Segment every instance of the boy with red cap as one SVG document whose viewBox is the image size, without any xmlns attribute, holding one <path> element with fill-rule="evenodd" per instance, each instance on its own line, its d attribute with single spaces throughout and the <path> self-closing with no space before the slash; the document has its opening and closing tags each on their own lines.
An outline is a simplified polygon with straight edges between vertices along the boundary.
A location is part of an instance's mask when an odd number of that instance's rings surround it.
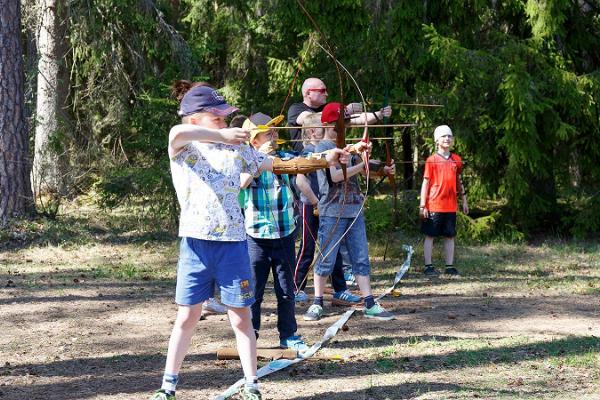
<svg viewBox="0 0 600 400">
<path fill-rule="evenodd" d="M 364 313 L 366 317 L 389 321 L 395 317 L 375 301 L 371 291 L 370 280 L 370 267 L 365 223 L 362 208 L 364 197 L 361 192 L 356 175 L 365 172 L 365 162 L 361 160 L 356 163 L 347 167 L 347 182 L 344 182 L 344 176 L 342 170 L 337 168 L 328 168 L 324 171 L 317 171 L 320 195 L 318 206 L 320 219 L 318 237 L 321 253 L 314 269 L 315 298 L 313 303 L 305 314 L 304 319 L 310 321 L 319 320 L 323 314 L 323 298 L 324 288 L 327 276 L 331 274 L 339 248 L 341 239 L 345 238 L 354 274 L 365 304 Z M 316 146 L 316 151 L 325 151 L 335 148 L 335 142 L 337 135 L 334 124 L 338 119 L 341 110 L 347 111 L 340 103 L 329 103 L 324 107 L 321 117 L 321 122 L 332 126 L 325 128 L 325 139 Z M 393 172 L 393 166 L 387 168 L 386 172 Z M 348 113 L 344 118 L 349 121 L 351 117 Z"/>
<path fill-rule="evenodd" d="M 219 93 L 207 84 L 178 81 L 174 86 L 174 93 L 180 102 L 179 114 L 183 122 L 170 130 L 168 150 L 173 181 L 181 210 L 179 232 L 181 239 L 176 291 L 177 315 L 170 338 L 162 387 L 153 395 L 152 400 L 174 400 L 179 371 L 190 344 L 191 338 L 202 311 L 202 302 L 212 296 L 215 282 L 219 285 L 222 303 L 228 307 L 228 314 L 235 336 L 246 383 L 239 392 L 244 400 L 261 400 L 256 374 L 256 339 L 252 325 L 250 307 L 254 302 L 254 282 L 250 265 L 243 217 L 238 201 L 241 173 L 245 172 L 255 176 L 266 170 L 281 174 L 281 170 L 298 168 L 297 162 L 288 162 L 259 153 L 245 143 L 249 136 L 247 131 L 239 128 L 227 128 L 224 118 L 238 109 L 229 105 Z M 339 150 L 328 154 L 319 164 L 335 164 L 339 161 L 345 163 L 348 153 Z"/>
<path fill-rule="evenodd" d="M 463 213 L 468 214 L 468 205 L 465 191 L 460 176 L 463 166 L 461 158 L 457 155 L 450 152 L 453 142 L 453 132 L 447 125 L 440 125 L 434 131 L 434 138 L 437 148 L 437 152 L 426 160 L 420 199 L 420 214 L 423 219 L 421 229 L 425 235 L 424 246 L 424 257 L 425 265 L 424 274 L 430 277 L 437 277 L 439 274 L 432 265 L 432 254 L 434 237 L 444 237 L 444 253 L 446 265 L 445 274 L 450 275 L 459 275 L 458 270 L 453 266 L 454 250 L 454 238 L 456 234 L 457 188 L 459 188 L 462 201 Z"/>
<path fill-rule="evenodd" d="M 319 187 L 316 172 L 305 175 L 296 175 L 296 186 L 300 192 L 300 223 L 301 239 L 296 264 L 294 277 L 297 290 L 295 297 L 297 302 L 308 302 L 308 296 L 304 291 L 307 284 L 308 273 L 313 263 L 316 247 L 316 237 L 318 232 L 319 222 L 317 203 L 318 205 Z M 357 305 L 361 303 L 361 298 L 349 291 L 344 274 L 344 258 L 343 252 L 347 252 L 344 241 L 342 242 L 331 277 L 331 284 L 334 291 L 331 301 L 332 305 L 347 306 Z M 303 125 L 309 127 L 302 130 L 304 150 L 302 154 L 309 154 L 315 151 L 316 147 L 323 138 L 323 128 L 309 128 L 313 126 L 321 126 L 321 113 L 313 113 L 305 117 Z M 347 256 L 349 270 L 352 269 Z"/>
</svg>

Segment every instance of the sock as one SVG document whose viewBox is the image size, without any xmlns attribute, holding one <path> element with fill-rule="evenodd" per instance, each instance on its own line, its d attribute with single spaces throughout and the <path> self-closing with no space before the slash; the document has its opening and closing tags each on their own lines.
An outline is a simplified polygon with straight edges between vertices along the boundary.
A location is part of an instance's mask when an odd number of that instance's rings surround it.
<svg viewBox="0 0 600 400">
<path fill-rule="evenodd" d="M 371 295 L 364 297 L 364 301 L 365 307 L 370 309 L 371 308 L 375 305 L 375 301 L 373 296 Z"/>
<path fill-rule="evenodd" d="M 258 390 L 258 377 L 256 376 L 251 376 L 249 377 L 245 377 L 245 382 L 244 386 L 248 389 L 251 389 Z"/>
<path fill-rule="evenodd" d="M 314 299 L 313 304 L 319 305 L 319 306 L 323 307 L 323 296 L 315 296 Z"/>
<path fill-rule="evenodd" d="M 162 389 L 168 394 L 174 394 L 176 390 L 176 386 L 178 382 L 178 376 L 177 374 L 173 374 L 167 373 L 165 372 L 163 376 L 163 380 L 161 388 Z"/>
</svg>

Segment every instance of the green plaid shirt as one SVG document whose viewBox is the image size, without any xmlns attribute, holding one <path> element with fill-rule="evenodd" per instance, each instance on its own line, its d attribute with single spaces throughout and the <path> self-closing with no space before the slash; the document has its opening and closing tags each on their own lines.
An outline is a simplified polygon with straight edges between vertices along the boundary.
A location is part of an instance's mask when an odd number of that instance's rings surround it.
<svg viewBox="0 0 600 400">
<path fill-rule="evenodd" d="M 258 177 L 253 179 L 249 187 L 240 191 L 240 203 L 245 215 L 245 223 L 246 233 L 253 238 L 264 239 L 276 239 L 288 236 L 294 231 L 295 227 L 293 204 L 293 194 L 288 175 L 276 175 L 266 170 Z"/>
</svg>

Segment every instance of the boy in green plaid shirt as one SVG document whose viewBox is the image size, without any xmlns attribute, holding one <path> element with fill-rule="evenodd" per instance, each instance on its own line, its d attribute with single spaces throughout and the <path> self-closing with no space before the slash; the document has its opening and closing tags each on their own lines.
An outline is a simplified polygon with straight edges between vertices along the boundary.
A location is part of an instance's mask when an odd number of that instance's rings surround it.
<svg viewBox="0 0 600 400">
<path fill-rule="evenodd" d="M 241 191 L 240 200 L 245 216 L 245 224 L 251 265 L 255 274 L 255 303 L 251 306 L 253 326 L 257 335 L 260 328 L 261 308 L 266 284 L 271 270 L 273 271 L 274 285 L 277 301 L 278 328 L 281 347 L 294 349 L 300 352 L 306 351 L 308 347 L 296 333 L 297 329 L 295 314 L 295 297 L 293 276 L 295 263 L 295 225 L 293 204 L 294 200 L 289 175 L 276 175 L 265 170 L 260 176 L 254 178 L 247 174 L 242 174 L 242 185 L 245 189 Z M 258 113 L 253 115 L 244 123 L 243 128 L 250 131 L 251 137 L 250 144 L 260 152 L 286 159 L 292 158 L 296 155 L 277 151 L 277 132 L 267 127 L 273 124 L 273 120 L 265 114 Z"/>
</svg>

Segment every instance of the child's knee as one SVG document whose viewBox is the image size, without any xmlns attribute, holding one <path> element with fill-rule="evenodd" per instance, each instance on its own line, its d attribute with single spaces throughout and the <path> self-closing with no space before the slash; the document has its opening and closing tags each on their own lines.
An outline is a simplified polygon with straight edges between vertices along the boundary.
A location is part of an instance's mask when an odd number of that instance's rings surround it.
<svg viewBox="0 0 600 400">
<path fill-rule="evenodd" d="M 202 309 L 201 304 L 190 306 L 179 306 L 178 312 L 175 324 L 183 330 L 193 329 L 196 325 L 201 315 Z"/>
<path fill-rule="evenodd" d="M 244 330 L 244 329 L 252 326 L 252 319 L 249 307 L 238 308 L 234 307 L 229 307 L 229 318 L 232 328 L 237 329 Z"/>
</svg>

